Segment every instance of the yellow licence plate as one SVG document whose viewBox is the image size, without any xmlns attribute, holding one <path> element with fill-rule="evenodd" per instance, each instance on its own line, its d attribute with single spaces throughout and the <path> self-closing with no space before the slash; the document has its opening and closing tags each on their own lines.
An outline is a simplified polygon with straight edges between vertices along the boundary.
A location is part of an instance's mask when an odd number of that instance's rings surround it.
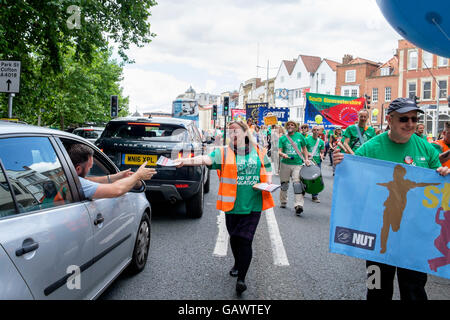
<svg viewBox="0 0 450 320">
<path fill-rule="evenodd" d="M 157 155 L 152 155 L 132 154 L 124 154 L 123 156 L 122 163 L 128 165 L 142 165 L 146 160 L 147 162 L 147 166 L 156 166 L 157 159 Z"/>
</svg>

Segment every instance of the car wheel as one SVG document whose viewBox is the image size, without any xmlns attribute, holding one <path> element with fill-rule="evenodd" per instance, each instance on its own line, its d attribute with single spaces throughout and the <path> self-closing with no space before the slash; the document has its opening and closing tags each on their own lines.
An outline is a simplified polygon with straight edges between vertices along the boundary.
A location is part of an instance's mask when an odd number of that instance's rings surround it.
<svg viewBox="0 0 450 320">
<path fill-rule="evenodd" d="M 147 261 L 150 244 L 151 227 L 149 215 L 145 213 L 142 218 L 139 226 L 137 234 L 131 263 L 128 268 L 128 271 L 133 274 L 139 273 L 143 270 L 145 266 Z"/>
<path fill-rule="evenodd" d="M 191 218 L 201 218 L 203 214 L 204 196 L 204 188 L 200 187 L 200 189 L 198 193 L 194 196 L 188 200 L 186 202 L 186 208 L 187 216 Z"/>
<path fill-rule="evenodd" d="M 208 170 L 208 174 L 206 183 L 204 185 L 204 193 L 209 193 L 210 189 L 210 170 Z"/>
</svg>

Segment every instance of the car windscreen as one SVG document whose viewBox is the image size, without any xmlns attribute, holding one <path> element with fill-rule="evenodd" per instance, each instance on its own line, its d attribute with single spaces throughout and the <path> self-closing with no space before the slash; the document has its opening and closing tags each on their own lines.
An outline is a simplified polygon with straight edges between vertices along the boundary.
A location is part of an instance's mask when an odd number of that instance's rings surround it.
<svg viewBox="0 0 450 320">
<path fill-rule="evenodd" d="M 105 138 L 115 138 L 152 141 L 187 141 L 188 137 L 188 131 L 183 127 L 170 124 L 151 123 L 129 122 L 118 122 L 116 123 L 112 122 L 107 125 L 102 137 Z"/>
<path fill-rule="evenodd" d="M 87 139 L 98 139 L 102 133 L 102 131 L 101 130 L 89 129 L 85 129 L 81 130 L 75 130 L 74 133 L 75 134 Z"/>
</svg>

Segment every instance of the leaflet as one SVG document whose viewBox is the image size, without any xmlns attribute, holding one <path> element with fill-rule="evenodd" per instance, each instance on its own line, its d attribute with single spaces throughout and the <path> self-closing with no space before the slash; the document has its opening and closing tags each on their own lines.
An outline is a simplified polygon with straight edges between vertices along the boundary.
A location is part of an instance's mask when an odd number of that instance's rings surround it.
<svg viewBox="0 0 450 320">
<path fill-rule="evenodd" d="M 156 164 L 162 166 L 176 166 L 175 162 L 172 160 L 163 156 L 160 156 Z"/>
<path fill-rule="evenodd" d="M 281 187 L 281 185 L 273 184 L 263 183 L 259 183 L 252 186 L 254 187 L 252 188 L 263 191 L 273 192 L 279 188 Z"/>
</svg>

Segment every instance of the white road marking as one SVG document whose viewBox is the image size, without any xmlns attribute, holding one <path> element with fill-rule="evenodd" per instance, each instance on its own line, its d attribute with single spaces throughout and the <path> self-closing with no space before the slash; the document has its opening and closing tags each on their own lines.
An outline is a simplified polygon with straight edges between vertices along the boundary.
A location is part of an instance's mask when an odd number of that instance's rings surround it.
<svg viewBox="0 0 450 320">
<path fill-rule="evenodd" d="M 274 265 L 281 266 L 289 266 L 289 262 L 287 256 L 283 243 L 274 212 L 272 208 L 263 212 L 266 217 L 269 235 L 271 242 Z M 217 216 L 218 233 L 213 255 L 221 257 L 227 256 L 228 248 L 229 237 L 227 229 L 226 230 L 225 213 L 220 210 Z"/>
<path fill-rule="evenodd" d="M 268 228 L 269 235 L 271 240 L 272 249 L 274 264 L 278 266 L 289 266 L 289 262 L 287 256 L 283 243 L 278 226 L 274 212 L 272 207 L 264 212 L 266 217 Z"/>
<path fill-rule="evenodd" d="M 219 211 L 219 213 L 217 217 L 218 233 L 218 234 L 215 247 L 213 254 L 213 255 L 222 257 L 227 255 L 228 248 L 229 236 L 227 229 L 226 230 L 225 214 L 223 211 Z"/>
</svg>

